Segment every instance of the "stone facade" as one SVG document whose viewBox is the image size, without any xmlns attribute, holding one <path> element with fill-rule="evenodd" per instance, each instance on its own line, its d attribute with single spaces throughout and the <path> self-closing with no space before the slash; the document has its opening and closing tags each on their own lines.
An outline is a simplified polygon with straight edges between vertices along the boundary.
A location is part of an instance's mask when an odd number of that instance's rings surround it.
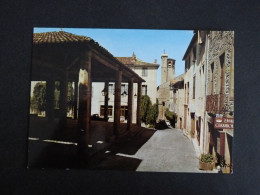
<svg viewBox="0 0 260 195">
<path fill-rule="evenodd" d="M 165 118 L 164 114 L 166 110 L 167 109 L 172 110 L 171 101 L 172 97 L 173 99 L 173 94 L 171 90 L 170 89 L 170 84 L 172 79 L 174 79 L 175 75 L 175 60 L 170 58 L 168 58 L 168 54 L 162 54 L 161 57 L 161 83 L 157 88 L 157 97 L 159 105 L 159 110 L 158 119 L 161 120 L 165 120 Z"/>
<path fill-rule="evenodd" d="M 206 114 L 208 117 L 205 125 L 205 129 L 207 133 L 208 142 L 206 150 L 207 151 L 219 157 L 220 158 L 224 158 L 225 162 L 228 166 L 229 171 L 232 170 L 232 151 L 233 129 L 215 129 L 213 123 L 215 117 L 219 115 L 228 118 L 234 118 L 234 31 L 211 31 L 208 36 L 209 41 L 208 56 L 208 68 L 206 81 L 207 91 L 206 90 L 207 100 L 214 96 L 216 97 L 215 100 L 206 102 L 207 104 Z M 216 106 L 212 109 L 210 105 L 213 102 Z"/>
<path fill-rule="evenodd" d="M 176 112 L 178 116 L 176 127 L 182 129 L 184 133 L 191 139 L 198 155 L 202 153 L 210 153 L 216 156 L 220 159 L 223 158 L 229 167 L 229 173 L 232 169 L 232 149 L 233 129 L 214 129 L 214 121 L 216 116 L 221 116 L 229 118 L 233 118 L 234 114 L 234 32 L 230 31 L 194 31 L 194 35 L 184 55 L 183 59 L 185 62 L 185 71 L 183 81 L 183 89 L 180 85 L 180 82 L 172 82 L 173 93 L 174 92 L 172 101 L 174 105 L 174 112 Z"/>
</svg>

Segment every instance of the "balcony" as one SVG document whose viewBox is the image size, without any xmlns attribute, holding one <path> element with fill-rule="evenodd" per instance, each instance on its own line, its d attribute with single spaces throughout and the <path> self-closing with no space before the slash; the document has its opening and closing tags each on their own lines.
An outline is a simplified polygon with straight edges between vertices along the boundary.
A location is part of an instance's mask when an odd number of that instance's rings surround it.
<svg viewBox="0 0 260 195">
<path fill-rule="evenodd" d="M 216 94 L 214 95 L 210 95 L 206 96 L 206 111 L 213 114 L 218 114 L 226 112 L 225 108 L 224 110 L 225 94 Z"/>
</svg>

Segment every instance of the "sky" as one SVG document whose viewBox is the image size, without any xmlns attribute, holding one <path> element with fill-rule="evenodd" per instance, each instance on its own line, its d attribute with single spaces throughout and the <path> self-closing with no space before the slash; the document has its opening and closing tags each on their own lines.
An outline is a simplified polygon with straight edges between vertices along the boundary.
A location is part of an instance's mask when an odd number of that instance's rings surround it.
<svg viewBox="0 0 260 195">
<path fill-rule="evenodd" d="M 63 31 L 75 34 L 76 35 L 82 35 L 91 38 L 97 42 L 103 47 L 107 49 L 113 56 L 118 57 L 131 57 L 134 51 L 137 58 L 145 62 L 152 63 L 157 59 L 157 64 L 161 65 L 161 56 L 164 52 L 168 54 L 168 58 L 176 59 L 175 66 L 175 77 L 183 73 L 184 73 L 184 62 L 182 59 L 189 44 L 192 38 L 193 34 L 193 30 L 154 30 L 132 29 L 115 29 L 81 28 L 62 28 L 62 32 Z M 34 28 L 34 33 L 45 32 L 60 31 L 61 28 Z M 161 66 L 158 70 L 157 81 L 157 85 L 160 85 L 161 75 Z"/>
</svg>

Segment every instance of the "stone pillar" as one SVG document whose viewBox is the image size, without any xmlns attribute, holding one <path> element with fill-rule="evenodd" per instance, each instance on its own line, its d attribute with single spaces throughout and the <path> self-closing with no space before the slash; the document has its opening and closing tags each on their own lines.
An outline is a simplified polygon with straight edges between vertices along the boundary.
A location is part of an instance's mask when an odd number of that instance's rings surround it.
<svg viewBox="0 0 260 195">
<path fill-rule="evenodd" d="M 122 72 L 120 69 L 117 73 L 116 71 L 116 78 L 115 87 L 115 91 L 114 108 L 114 134 L 117 138 L 119 131 L 120 121 L 120 117 L 121 101 L 121 88 L 122 76 Z"/>
<path fill-rule="evenodd" d="M 131 128 L 132 122 L 132 118 L 133 102 L 133 79 L 131 79 L 128 83 L 128 110 L 127 125 L 127 130 L 129 131 Z"/>
<path fill-rule="evenodd" d="M 46 112 L 48 119 L 49 122 L 53 122 L 54 120 L 54 92 L 55 84 L 54 80 L 50 79 L 48 81 L 47 79 L 46 88 L 46 96 L 47 94 L 46 98 L 47 104 L 46 103 L 47 110 L 46 108 L 47 114 Z"/>
<path fill-rule="evenodd" d="M 89 53 L 87 53 L 82 63 L 82 69 L 80 69 L 79 82 L 80 82 L 79 91 L 79 121 L 81 128 L 82 129 L 88 133 L 89 133 L 90 128 L 91 106 L 91 94 L 92 90 L 91 71 L 91 54 Z"/>
<path fill-rule="evenodd" d="M 137 115 L 136 124 L 139 126 L 141 126 L 141 98 L 142 94 L 141 90 L 142 86 L 141 84 L 143 83 L 139 82 L 138 84 L 138 88 L 137 101 Z"/>
<path fill-rule="evenodd" d="M 78 140 L 78 151 L 80 155 L 88 156 L 88 147 L 89 139 L 90 125 L 91 105 L 91 84 L 92 86 L 91 77 L 91 53 L 88 52 L 84 57 L 81 66 L 82 67 L 79 72 L 79 96 L 78 117 L 78 125 L 79 129 Z"/>
<path fill-rule="evenodd" d="M 68 74 L 66 71 L 63 76 L 63 78 L 60 83 L 60 105 L 61 115 L 61 119 L 65 122 L 66 122 L 67 112 L 67 101 L 68 85 Z"/>
<path fill-rule="evenodd" d="M 110 83 L 106 82 L 105 83 L 104 90 L 105 94 L 104 99 L 104 120 L 107 121 L 108 121 L 108 103 L 109 99 L 108 84 Z"/>
<path fill-rule="evenodd" d="M 78 86 L 79 88 L 78 84 L 78 80 L 77 78 L 74 82 L 74 106 L 73 104 L 74 110 L 73 108 L 74 112 L 74 119 L 77 119 L 78 117 Z"/>
<path fill-rule="evenodd" d="M 91 62 L 89 59 L 88 66 L 88 73 L 89 83 L 87 89 L 87 100 L 86 115 L 86 129 L 89 133 L 90 128 L 91 116 L 91 104 L 92 88 L 91 72 Z"/>
</svg>

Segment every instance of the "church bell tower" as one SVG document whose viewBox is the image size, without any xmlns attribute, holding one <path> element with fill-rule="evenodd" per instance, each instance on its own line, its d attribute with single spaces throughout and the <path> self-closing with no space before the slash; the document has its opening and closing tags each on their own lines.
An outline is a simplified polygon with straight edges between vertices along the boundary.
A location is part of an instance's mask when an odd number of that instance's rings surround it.
<svg viewBox="0 0 260 195">
<path fill-rule="evenodd" d="M 165 54 L 165 53 L 161 55 L 161 84 L 165 83 L 166 82 L 171 81 L 175 76 L 175 60 L 173 59 L 168 58 L 168 54 Z"/>
</svg>

